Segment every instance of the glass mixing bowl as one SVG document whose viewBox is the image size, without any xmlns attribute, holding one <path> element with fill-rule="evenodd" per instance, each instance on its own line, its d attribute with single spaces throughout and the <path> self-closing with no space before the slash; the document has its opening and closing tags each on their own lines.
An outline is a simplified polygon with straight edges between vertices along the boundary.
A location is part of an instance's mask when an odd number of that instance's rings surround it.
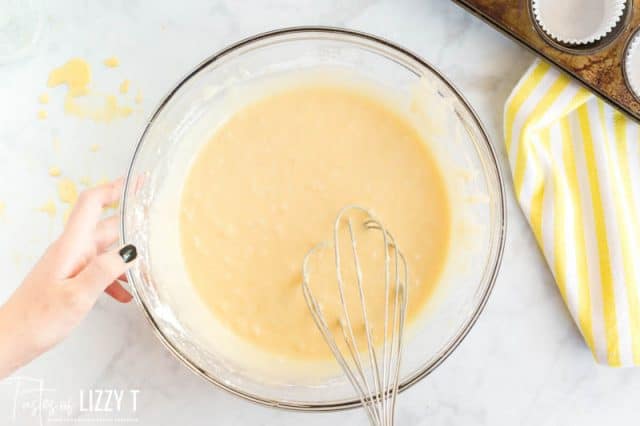
<svg viewBox="0 0 640 426">
<path fill-rule="evenodd" d="M 374 36 L 336 28 L 307 27 L 285 29 L 254 36 L 229 47 L 207 59 L 179 82 L 162 101 L 151 118 L 136 148 L 128 172 L 122 204 L 122 242 L 136 244 L 140 259 L 128 274 L 134 296 L 162 343 L 186 366 L 209 381 L 237 395 L 266 405 L 305 410 L 334 410 L 358 405 L 359 401 L 350 384 L 338 371 L 333 376 L 321 378 L 288 377 L 273 372 L 255 371 L 218 352 L 216 348 L 202 341 L 197 332 L 184 321 L 174 299 L 162 291 L 160 268 L 172 268 L 171 261 L 157 262 L 149 245 L 150 219 L 158 193 L 171 169 L 187 161 L 175 152 L 185 143 L 185 135 L 206 124 L 209 110 L 223 110 L 233 89 L 259 79 L 294 71 L 330 68 L 343 70 L 388 89 L 406 106 L 407 113 L 424 134 L 431 150 L 438 159 L 450 189 L 452 209 L 452 240 L 447 263 L 436 291 L 419 318 L 406 334 L 400 389 L 405 390 L 433 371 L 459 344 L 474 324 L 487 301 L 499 269 L 505 238 L 505 209 L 504 188 L 495 154 L 479 119 L 462 95 L 436 69 L 414 54 Z"/>
</svg>

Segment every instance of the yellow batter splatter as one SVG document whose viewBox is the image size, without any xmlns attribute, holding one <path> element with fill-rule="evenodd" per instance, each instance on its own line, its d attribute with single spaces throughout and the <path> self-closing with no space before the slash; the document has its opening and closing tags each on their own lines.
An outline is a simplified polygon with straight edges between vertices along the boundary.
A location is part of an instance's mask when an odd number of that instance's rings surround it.
<svg viewBox="0 0 640 426">
<path fill-rule="evenodd" d="M 48 114 L 46 110 L 39 110 L 37 114 L 38 119 L 43 120 L 47 118 L 48 116 Z"/>
<path fill-rule="evenodd" d="M 129 80 L 127 80 L 125 79 L 120 85 L 119 89 L 120 93 L 124 94 L 128 93 L 130 84 Z"/>
<path fill-rule="evenodd" d="M 40 207 L 37 210 L 45 213 L 52 219 L 55 217 L 57 210 L 55 202 L 51 199 L 44 204 Z"/>
<path fill-rule="evenodd" d="M 42 93 L 38 98 L 39 103 L 42 104 L 48 104 L 49 101 L 49 97 L 47 93 Z"/>
<path fill-rule="evenodd" d="M 49 169 L 49 175 L 55 177 L 60 176 L 61 174 L 61 169 L 58 167 L 54 166 Z"/>
<path fill-rule="evenodd" d="M 105 107 L 103 113 L 95 119 L 104 119 L 105 121 L 109 121 L 117 117 L 125 117 L 131 114 L 133 110 L 130 107 L 118 105 L 117 98 L 112 95 L 108 95 L 105 99 Z"/>
<path fill-rule="evenodd" d="M 86 95 L 89 91 L 88 87 L 91 81 L 91 72 L 89 64 L 82 59 L 76 58 L 70 60 L 62 66 L 51 71 L 48 81 L 48 87 L 55 87 L 62 84 L 66 84 L 68 88 L 68 95 L 75 97 Z"/>
<path fill-rule="evenodd" d="M 90 148 L 91 153 L 92 152 L 96 152 L 100 150 L 100 145 L 98 144 L 92 144 Z"/>
<path fill-rule="evenodd" d="M 78 197 L 78 193 L 76 185 L 71 179 L 65 178 L 61 178 L 58 183 L 58 193 L 60 200 L 64 203 L 73 205 L 76 201 Z"/>
<path fill-rule="evenodd" d="M 134 100 L 136 104 L 140 104 L 143 100 L 143 98 L 141 90 L 138 90 L 137 94 L 136 95 Z"/>
<path fill-rule="evenodd" d="M 125 106 L 118 104 L 117 98 L 113 95 L 106 95 L 104 98 L 103 106 L 98 108 L 81 105 L 72 98 L 68 96 L 65 100 L 65 111 L 67 114 L 76 116 L 80 118 L 88 118 L 98 122 L 109 122 L 115 119 L 129 116 L 133 111 L 131 107 Z"/>
<path fill-rule="evenodd" d="M 104 60 L 104 64 L 105 66 L 110 68 L 114 68 L 119 66 L 119 59 L 116 57 L 111 57 Z"/>
<path fill-rule="evenodd" d="M 91 69 L 88 63 L 82 59 L 76 58 L 69 61 L 60 67 L 53 70 L 49 75 L 48 86 L 53 87 L 63 84 L 67 85 L 68 90 L 64 100 L 64 110 L 66 114 L 82 118 L 86 118 L 102 122 L 109 122 L 117 118 L 126 117 L 133 112 L 132 108 L 118 103 L 116 96 L 97 93 L 90 90 L 91 76 Z M 117 66 L 119 62 L 117 58 L 110 58 L 104 61 L 107 66 Z M 128 90 L 128 80 L 127 85 L 126 89 Z"/>
</svg>

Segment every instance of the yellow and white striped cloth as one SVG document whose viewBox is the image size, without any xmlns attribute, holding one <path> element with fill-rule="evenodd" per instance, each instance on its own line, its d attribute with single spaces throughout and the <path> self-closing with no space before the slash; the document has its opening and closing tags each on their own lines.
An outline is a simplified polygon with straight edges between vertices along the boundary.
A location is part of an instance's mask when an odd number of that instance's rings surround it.
<svg viewBox="0 0 640 426">
<path fill-rule="evenodd" d="M 616 366 L 640 365 L 640 126 L 547 63 L 537 60 L 514 89 L 505 106 L 504 127 L 507 152 L 512 172 L 516 195 L 556 280 L 559 290 L 583 336 L 598 362 Z"/>
</svg>

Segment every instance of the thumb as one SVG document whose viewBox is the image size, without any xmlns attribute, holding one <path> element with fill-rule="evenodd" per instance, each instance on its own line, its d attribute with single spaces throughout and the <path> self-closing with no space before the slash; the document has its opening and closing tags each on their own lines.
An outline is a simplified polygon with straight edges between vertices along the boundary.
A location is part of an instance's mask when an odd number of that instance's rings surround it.
<svg viewBox="0 0 640 426">
<path fill-rule="evenodd" d="M 135 245 L 129 244 L 118 250 L 104 253 L 94 258 L 73 280 L 82 290 L 90 292 L 92 297 L 96 298 L 112 283 L 128 269 L 137 256 L 137 251 Z"/>
</svg>

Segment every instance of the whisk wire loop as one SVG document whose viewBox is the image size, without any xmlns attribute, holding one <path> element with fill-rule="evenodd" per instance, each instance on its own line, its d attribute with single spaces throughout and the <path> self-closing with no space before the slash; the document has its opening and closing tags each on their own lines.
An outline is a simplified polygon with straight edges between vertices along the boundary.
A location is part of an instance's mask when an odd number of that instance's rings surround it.
<svg viewBox="0 0 640 426">
<path fill-rule="evenodd" d="M 359 397 L 371 424 L 375 426 L 390 426 L 394 424 L 396 397 L 398 391 L 404 329 L 408 299 L 407 285 L 409 273 L 406 259 L 397 246 L 394 238 L 370 210 L 356 205 L 351 205 L 343 208 L 338 214 L 334 223 L 333 242 L 320 243 L 308 252 L 303 261 L 303 294 L 315 322 L 332 353 Z M 361 228 L 366 232 L 373 231 L 381 233 L 384 253 L 384 294 L 383 329 L 379 334 L 381 342 L 376 342 L 373 322 L 367 307 L 367 291 L 376 291 L 371 285 L 365 286 L 359 245 L 353 217 L 354 213 L 366 216 Z M 342 349 L 328 325 L 321 306 L 315 298 L 310 285 L 310 259 L 321 250 L 330 248 L 332 244 L 340 310 L 339 327 L 346 350 Z M 357 290 L 357 309 L 350 312 L 347 296 L 340 238 L 346 227 L 354 273 L 353 284 Z M 352 315 L 361 315 L 367 348 L 360 348 L 354 330 Z"/>
</svg>

